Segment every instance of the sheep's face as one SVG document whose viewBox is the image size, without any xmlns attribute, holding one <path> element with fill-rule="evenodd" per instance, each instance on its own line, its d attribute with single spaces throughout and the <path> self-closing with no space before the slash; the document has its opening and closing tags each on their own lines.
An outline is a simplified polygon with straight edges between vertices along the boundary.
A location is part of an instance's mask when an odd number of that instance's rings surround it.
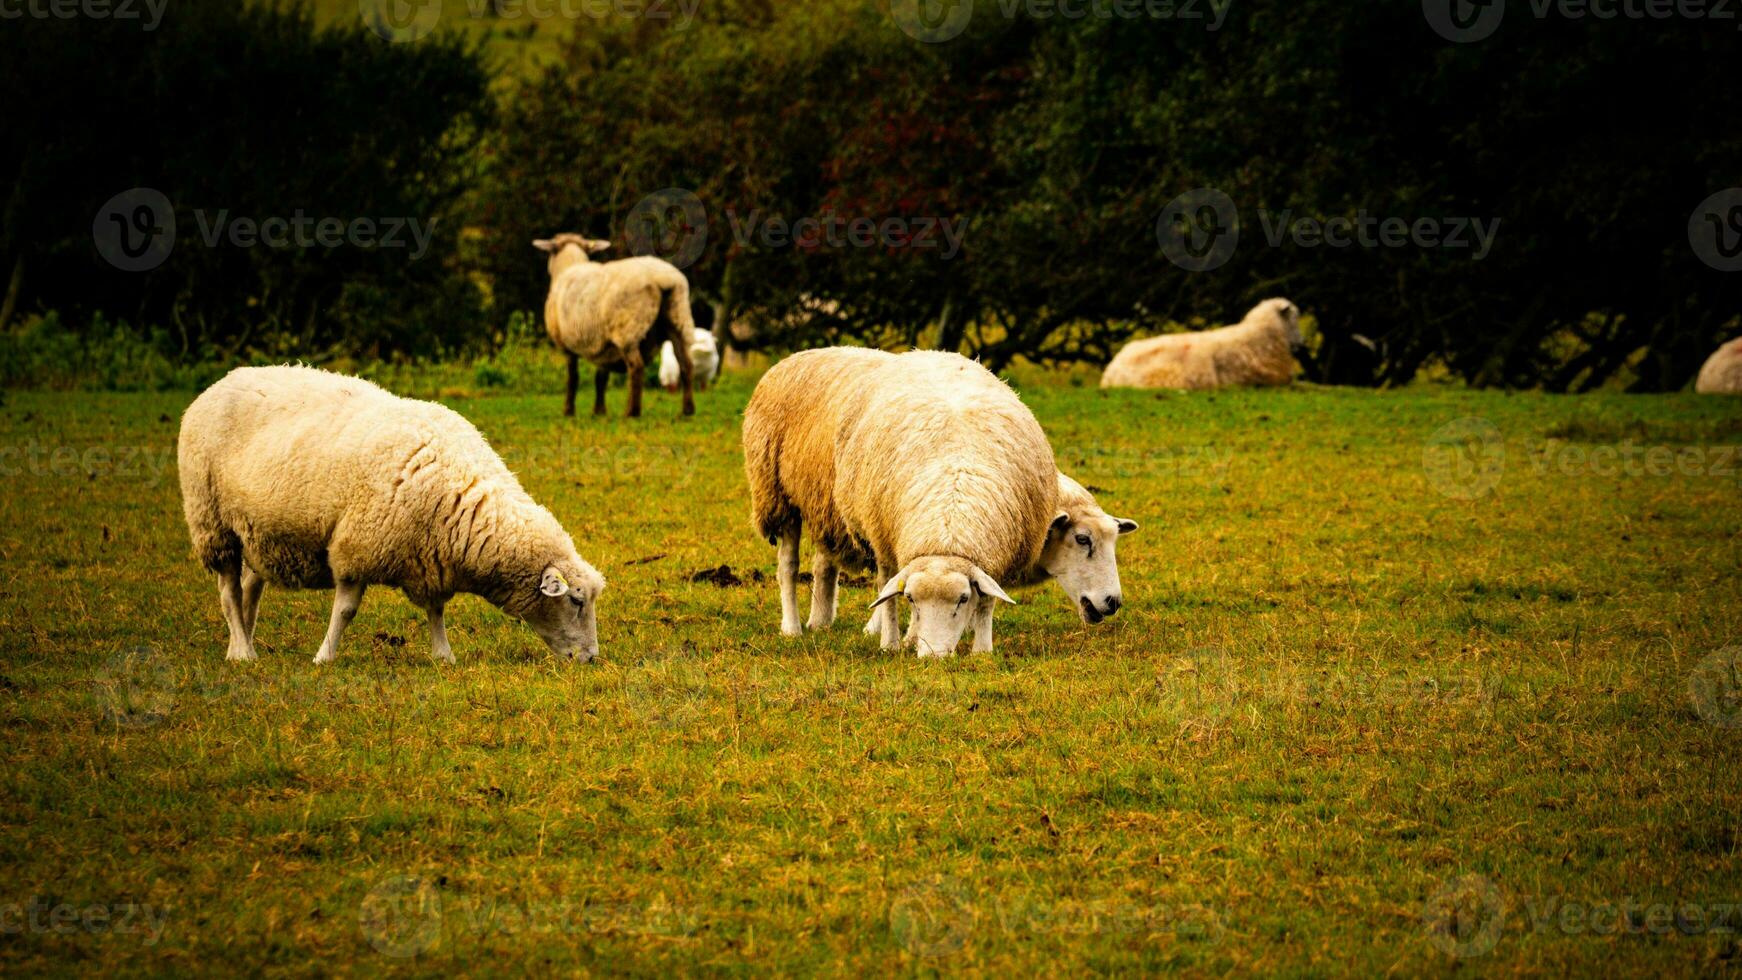
<svg viewBox="0 0 1742 980">
<path fill-rule="evenodd" d="M 872 608 L 903 596 L 910 606 L 911 625 L 907 637 L 921 657 L 952 656 L 964 635 L 974 623 L 980 606 L 998 601 L 1013 602 L 988 574 L 964 558 L 930 556 L 915 560 L 888 582 Z"/>
<path fill-rule="evenodd" d="M 586 663 L 595 658 L 599 651 L 597 635 L 597 603 L 605 585 L 602 577 L 588 565 L 576 559 L 551 565 L 544 570 L 540 581 L 535 583 L 538 594 L 523 619 L 556 655 Z"/>
<path fill-rule="evenodd" d="M 1085 623 L 1098 624 L 1117 613 L 1123 603 L 1116 553 L 1117 538 L 1138 530 L 1137 522 L 1108 516 L 1096 506 L 1060 511 L 1049 530 L 1040 563 L 1043 570 L 1057 581 Z"/>
<path fill-rule="evenodd" d="M 1300 310 L 1293 302 L 1282 298 L 1273 298 L 1260 304 L 1259 310 L 1275 319 L 1282 324 L 1284 333 L 1291 350 L 1298 350 L 1304 347 L 1304 340 L 1300 327 Z"/>
</svg>

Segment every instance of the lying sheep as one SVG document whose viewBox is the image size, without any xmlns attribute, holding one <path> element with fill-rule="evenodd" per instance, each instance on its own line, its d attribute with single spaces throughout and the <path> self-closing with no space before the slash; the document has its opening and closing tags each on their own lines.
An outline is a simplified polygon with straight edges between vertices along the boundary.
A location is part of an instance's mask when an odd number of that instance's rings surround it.
<svg viewBox="0 0 1742 980">
<path fill-rule="evenodd" d="M 443 618 L 444 605 L 457 593 L 477 594 L 527 623 L 555 653 L 588 661 L 598 653 L 596 604 L 606 582 L 578 553 L 556 518 L 532 500 L 473 425 L 444 406 L 396 397 L 365 381 L 303 367 L 236 369 L 197 397 L 183 417 L 177 451 L 185 517 L 197 558 L 219 577 L 220 599 L 229 630 L 228 660 L 253 660 L 256 614 L 264 582 L 288 588 L 336 588 L 331 621 L 315 662 L 331 662 L 368 585 L 395 586 L 428 614 L 433 655 L 452 664 Z"/>
<path fill-rule="evenodd" d="M 1742 336 L 1723 345 L 1707 360 L 1698 376 L 1695 387 L 1696 393 L 1709 394 L 1742 394 Z"/>
<path fill-rule="evenodd" d="M 1200 390 L 1234 386 L 1281 386 L 1292 382 L 1295 366 L 1294 354 L 1304 348 L 1297 307 L 1287 299 L 1274 298 L 1260 303 L 1237 325 L 1199 332 L 1164 335 L 1131 342 L 1123 348 L 1105 370 L 1100 387 L 1166 388 Z"/>
<path fill-rule="evenodd" d="M 696 329 L 689 353 L 694 386 L 698 390 L 705 390 L 718 375 L 720 361 L 716 339 L 711 330 Z M 662 346 L 659 367 L 660 382 L 667 392 L 676 393 L 681 379 L 681 368 L 677 361 L 673 344 L 668 340 Z"/>
<path fill-rule="evenodd" d="M 744 415 L 744 445 L 754 524 L 762 535 L 778 545 L 784 635 L 800 635 L 796 590 L 800 532 L 808 521 L 815 548 L 810 628 L 823 629 L 834 623 L 839 568 L 871 566 L 876 569 L 882 646 L 893 650 L 902 643 L 895 597 L 906 596 L 914 619 L 908 635 L 922 657 L 950 655 L 971 623 L 975 652 L 991 650 L 994 603 L 1012 601 L 998 583 L 1017 580 L 1035 564 L 1057 512 L 1058 481 L 1050 446 L 1034 417 L 1009 388 L 980 365 L 954 354 L 918 351 L 899 355 L 849 348 L 831 348 L 799 353 L 777 364 L 761 380 Z"/>
<path fill-rule="evenodd" d="M 645 364 L 662 342 L 673 341 L 683 394 L 683 415 L 695 414 L 689 354 L 695 335 L 686 276 L 674 266 L 655 257 L 635 257 L 607 263 L 594 263 L 590 257 L 610 248 L 610 243 L 565 233 L 532 244 L 549 255 L 550 288 L 545 309 L 546 328 L 557 347 L 568 355 L 568 374 L 564 416 L 573 416 L 579 378 L 579 360 L 584 358 L 596 367 L 594 415 L 605 415 L 605 392 L 611 371 L 627 371 L 629 386 L 628 417 L 640 417 Z"/>
</svg>

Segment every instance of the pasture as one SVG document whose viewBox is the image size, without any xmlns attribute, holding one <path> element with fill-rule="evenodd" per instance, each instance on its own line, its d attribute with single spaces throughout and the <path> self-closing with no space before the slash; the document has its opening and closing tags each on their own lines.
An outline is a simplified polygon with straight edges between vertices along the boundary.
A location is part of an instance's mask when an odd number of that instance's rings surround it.
<svg viewBox="0 0 1742 980">
<path fill-rule="evenodd" d="M 848 587 L 835 631 L 782 640 L 772 549 L 749 530 L 736 425 L 753 380 L 729 376 L 687 421 L 657 392 L 640 421 L 613 418 L 564 420 L 549 392 L 450 393 L 606 576 L 599 663 L 555 663 L 530 631 L 470 596 L 448 609 L 456 668 L 432 664 L 420 614 L 393 591 L 372 589 L 335 665 L 313 666 L 331 594 L 266 591 L 254 665 L 228 665 L 215 584 L 190 558 L 173 465 L 177 420 L 192 395 L 13 393 L 0 402 L 0 715 L 7 749 L 0 796 L 0 970 L 135 975 L 207 970 L 270 975 L 480 973 L 1076 974 L 1085 971 L 1342 973 L 1729 974 L 1742 969 L 1742 457 L 1742 402 L 1688 395 L 1563 397 L 1440 389 L 1103 394 L 1081 376 L 1029 372 L 1017 379 L 1067 471 L 1143 528 L 1119 546 L 1127 607 L 1107 626 L 1085 627 L 1050 584 L 998 614 L 996 653 L 934 662 L 883 654 L 857 628 L 869 589 Z"/>
</svg>

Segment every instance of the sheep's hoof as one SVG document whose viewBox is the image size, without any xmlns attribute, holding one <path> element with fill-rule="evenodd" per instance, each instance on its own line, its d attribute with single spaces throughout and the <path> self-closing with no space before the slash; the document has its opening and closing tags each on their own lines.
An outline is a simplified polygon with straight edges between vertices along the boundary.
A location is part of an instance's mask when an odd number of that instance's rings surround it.
<svg viewBox="0 0 1742 980">
<path fill-rule="evenodd" d="M 258 659 L 256 652 L 250 647 L 232 647 L 227 651 L 226 660 L 232 662 L 251 662 Z"/>
<path fill-rule="evenodd" d="M 781 631 L 783 636 L 790 637 L 797 637 L 802 635 L 804 631 L 803 627 L 795 623 L 793 624 L 783 624 Z"/>
</svg>

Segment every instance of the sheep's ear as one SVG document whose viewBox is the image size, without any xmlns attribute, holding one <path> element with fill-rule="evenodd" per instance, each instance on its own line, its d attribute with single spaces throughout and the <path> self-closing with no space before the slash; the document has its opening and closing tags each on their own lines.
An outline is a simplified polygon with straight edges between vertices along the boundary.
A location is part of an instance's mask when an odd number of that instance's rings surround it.
<svg viewBox="0 0 1742 980">
<path fill-rule="evenodd" d="M 553 566 L 545 568 L 540 588 L 540 592 L 547 597 L 558 598 L 568 594 L 570 590 L 570 586 L 566 579 L 559 570 Z"/>
<path fill-rule="evenodd" d="M 1048 536 L 1059 535 L 1063 535 L 1068 529 L 1071 523 L 1069 513 L 1061 510 L 1055 517 L 1049 527 Z"/>
<path fill-rule="evenodd" d="M 610 250 L 612 246 L 612 242 L 605 240 L 588 240 L 585 246 L 589 254 L 598 254 Z"/>
<path fill-rule="evenodd" d="M 871 604 L 870 608 L 875 609 L 900 595 L 905 588 L 905 574 L 898 574 L 890 579 L 886 584 L 875 601 Z"/>
<path fill-rule="evenodd" d="M 1114 518 L 1118 530 L 1118 534 L 1122 536 L 1134 532 L 1139 529 L 1139 524 L 1134 521 L 1126 519 Z"/>
<path fill-rule="evenodd" d="M 532 241 L 533 247 L 542 251 L 549 253 L 555 251 L 555 245 L 554 241 L 546 239 L 541 239 Z"/>
<path fill-rule="evenodd" d="M 970 578 L 983 595 L 1012 605 L 1016 604 L 1015 600 L 1011 599 L 987 573 L 976 566 L 971 569 Z"/>
</svg>

